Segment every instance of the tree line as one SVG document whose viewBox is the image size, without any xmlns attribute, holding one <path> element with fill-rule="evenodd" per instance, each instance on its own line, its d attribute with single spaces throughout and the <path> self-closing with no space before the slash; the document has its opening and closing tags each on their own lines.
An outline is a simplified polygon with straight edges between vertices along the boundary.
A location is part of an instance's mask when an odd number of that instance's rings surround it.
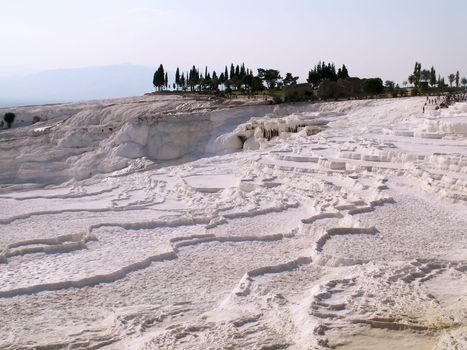
<svg viewBox="0 0 467 350">
<path fill-rule="evenodd" d="M 299 78 L 288 71 L 283 78 L 279 70 L 270 68 L 258 68 L 255 73 L 243 63 L 235 65 L 232 63 L 219 73 L 214 70 L 209 72 L 206 66 L 204 72 L 194 65 L 190 70 L 183 72 L 177 67 L 174 79 L 170 85 L 167 72 L 161 64 L 154 74 L 153 79 L 153 85 L 159 91 L 167 90 L 186 91 L 223 91 L 227 93 L 238 91 L 250 94 L 266 90 L 276 90 L 284 86 L 296 85 Z M 308 72 L 307 83 L 314 89 L 318 89 L 323 82 L 337 82 L 341 80 L 347 81 L 350 77 L 348 69 L 345 64 L 336 69 L 336 65 L 331 62 L 320 61 Z M 436 73 L 436 68 L 422 69 L 421 63 L 416 61 L 413 72 L 408 78 L 408 82 L 404 80 L 403 85 L 407 87 L 409 83 L 413 85 L 412 94 L 418 94 L 420 89 L 425 90 L 429 87 L 448 88 L 443 77 Z M 376 78 L 361 79 L 361 87 L 363 92 L 368 95 L 377 95 L 387 91 L 394 97 L 407 95 L 407 90 L 400 87 L 391 80 L 386 80 L 383 85 L 382 78 Z M 448 76 L 449 86 L 458 88 L 460 85 L 467 86 L 467 79 L 459 77 L 459 71 Z"/>
<path fill-rule="evenodd" d="M 413 73 L 409 75 L 408 79 L 408 83 L 412 84 L 415 88 L 420 89 L 425 89 L 429 87 L 433 88 L 437 87 L 442 89 L 448 87 L 445 81 L 445 78 L 440 76 L 436 74 L 436 71 L 433 66 L 429 69 L 422 69 L 421 63 L 415 62 Z M 461 85 L 465 87 L 467 86 L 467 81 L 466 77 L 460 78 L 459 70 L 455 73 L 448 74 L 449 87 L 453 89 L 453 83 L 457 89 Z M 404 82 L 404 85 L 407 85 L 407 82 Z"/>
<path fill-rule="evenodd" d="M 307 82 L 312 85 L 313 88 L 318 88 L 321 82 L 325 80 L 336 81 L 339 79 L 344 79 L 349 78 L 349 74 L 345 64 L 340 68 L 336 71 L 334 63 L 330 63 L 326 64 L 323 60 L 323 62 L 320 61 L 317 65 L 315 65 L 313 69 L 309 71 L 308 75 Z"/>
<path fill-rule="evenodd" d="M 198 91 L 219 91 L 221 86 L 225 92 L 238 91 L 244 91 L 248 93 L 253 93 L 267 89 L 269 90 L 297 84 L 299 77 L 287 72 L 283 78 L 279 70 L 270 68 L 258 68 L 256 75 L 251 68 L 246 68 L 244 63 L 235 65 L 232 63 L 230 67 L 226 65 L 224 70 L 218 74 L 215 70 L 211 72 L 205 66 L 204 73 L 197 67 L 193 66 L 188 72 L 183 72 L 177 67 L 172 85 L 170 85 L 167 72 L 161 63 L 154 74 L 153 79 L 153 85 L 159 91 L 167 90 Z M 344 65 L 336 71 L 334 63 L 326 63 L 321 61 L 310 70 L 307 81 L 316 89 L 323 80 L 331 80 L 335 81 L 340 78 L 344 79 L 349 77 L 348 69 Z"/>
<path fill-rule="evenodd" d="M 234 91 L 250 94 L 266 90 L 277 90 L 285 86 L 292 86 L 297 84 L 299 77 L 287 72 L 283 78 L 279 70 L 268 68 L 258 68 L 256 74 L 243 63 L 239 66 L 232 63 L 230 67 L 226 65 L 223 71 L 218 74 L 215 70 L 211 72 L 205 66 L 204 73 L 197 67 L 193 65 L 189 71 L 183 72 L 177 67 L 173 82 L 170 86 L 167 75 L 162 63 L 154 74 L 153 79 L 154 86 L 158 91 L 169 90 L 180 91 L 222 91 L 226 93 L 230 93 Z M 340 80 L 346 80 L 350 78 L 349 71 L 345 64 L 336 69 L 336 65 L 331 62 L 319 61 L 308 73 L 307 82 L 312 89 L 318 89 L 323 82 L 337 82 Z M 361 88 L 366 95 L 376 95 L 384 92 L 384 86 L 381 78 L 370 78 L 366 79 L 362 79 Z M 391 82 L 386 82 L 391 86 Z"/>
<path fill-rule="evenodd" d="M 214 69 L 211 73 L 206 66 L 203 73 L 198 67 L 193 65 L 189 71 L 183 72 L 177 67 L 175 74 L 174 81 L 170 87 L 169 85 L 167 73 L 164 69 L 162 63 L 153 75 L 153 85 L 159 91 L 170 89 L 186 91 L 220 91 L 220 85 L 225 92 L 237 91 L 256 92 L 266 89 L 273 89 L 279 86 L 296 84 L 298 77 L 294 77 L 291 73 L 287 73 L 283 80 L 279 71 L 274 69 L 265 69 L 261 68 L 257 69 L 257 74 L 254 74 L 252 69 L 246 68 L 243 62 L 241 65 L 230 64 L 230 69 L 226 65 L 224 70 L 218 74 Z"/>
</svg>

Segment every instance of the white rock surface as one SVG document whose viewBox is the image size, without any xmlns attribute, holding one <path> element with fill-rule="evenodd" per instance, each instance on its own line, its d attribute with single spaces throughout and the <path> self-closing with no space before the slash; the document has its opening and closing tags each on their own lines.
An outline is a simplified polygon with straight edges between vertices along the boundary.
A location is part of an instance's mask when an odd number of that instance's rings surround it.
<svg viewBox="0 0 467 350">
<path fill-rule="evenodd" d="M 15 108 L 20 124 L 0 134 L 0 349 L 70 348 L 137 349 L 467 349 L 467 168 L 466 103 L 458 103 L 442 111 L 428 110 L 422 115 L 423 98 L 352 101 L 272 106 L 254 100 L 222 101 L 200 97 L 155 96 L 74 104 Z M 29 125 L 34 115 L 46 116 L 48 120 Z"/>
</svg>

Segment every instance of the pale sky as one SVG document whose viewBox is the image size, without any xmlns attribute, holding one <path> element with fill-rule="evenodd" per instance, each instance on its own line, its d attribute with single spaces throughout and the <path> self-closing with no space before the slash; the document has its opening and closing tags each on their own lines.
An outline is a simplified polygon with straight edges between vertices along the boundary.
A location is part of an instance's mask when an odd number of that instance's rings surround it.
<svg viewBox="0 0 467 350">
<path fill-rule="evenodd" d="M 333 61 L 338 67 L 345 63 L 351 75 L 363 77 L 378 76 L 400 82 L 410 74 L 417 59 L 426 68 L 433 66 L 444 76 L 459 70 L 462 76 L 467 75 L 467 0 L 390 0 L 386 1 L 368 0 L 239 0 L 235 1 L 181 0 L 0 0 L 0 71 L 43 70 L 129 63 L 155 67 L 162 63 L 171 71 L 178 66 L 184 69 L 194 65 L 220 70 L 226 64 L 244 62 L 250 68 L 277 68 L 284 74 L 289 71 L 305 79 L 308 71 L 318 60 Z"/>
</svg>

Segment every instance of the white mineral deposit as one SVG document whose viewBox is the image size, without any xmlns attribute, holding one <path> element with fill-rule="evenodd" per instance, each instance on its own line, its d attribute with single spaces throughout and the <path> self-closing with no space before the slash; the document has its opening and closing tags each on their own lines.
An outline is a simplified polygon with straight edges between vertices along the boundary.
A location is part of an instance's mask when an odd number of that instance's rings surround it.
<svg viewBox="0 0 467 350">
<path fill-rule="evenodd" d="M 232 349 L 467 349 L 467 103 L 461 101 L 445 109 L 423 108 L 425 97 L 268 105 L 261 99 L 224 100 L 201 96 L 156 95 L 143 97 L 52 105 L 8 108 L 22 119 L 0 134 L 0 349 Z M 41 115 L 41 121 L 30 124 L 35 115 Z"/>
</svg>

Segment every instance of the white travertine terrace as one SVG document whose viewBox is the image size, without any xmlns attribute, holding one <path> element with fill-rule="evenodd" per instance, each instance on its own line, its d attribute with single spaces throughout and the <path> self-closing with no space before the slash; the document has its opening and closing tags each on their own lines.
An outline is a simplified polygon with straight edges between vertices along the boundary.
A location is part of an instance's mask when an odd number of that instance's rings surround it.
<svg viewBox="0 0 467 350">
<path fill-rule="evenodd" d="M 92 349 L 349 349 L 466 349 L 467 343 L 467 103 L 457 103 L 447 109 L 421 111 L 425 98 L 384 99 L 303 104 L 266 105 L 254 100 L 224 101 L 199 97 L 155 96 L 48 106 L 16 107 L 18 123 L 0 135 L 0 349 Z M 44 120 L 31 126 L 30 122 L 36 114 Z"/>
</svg>

